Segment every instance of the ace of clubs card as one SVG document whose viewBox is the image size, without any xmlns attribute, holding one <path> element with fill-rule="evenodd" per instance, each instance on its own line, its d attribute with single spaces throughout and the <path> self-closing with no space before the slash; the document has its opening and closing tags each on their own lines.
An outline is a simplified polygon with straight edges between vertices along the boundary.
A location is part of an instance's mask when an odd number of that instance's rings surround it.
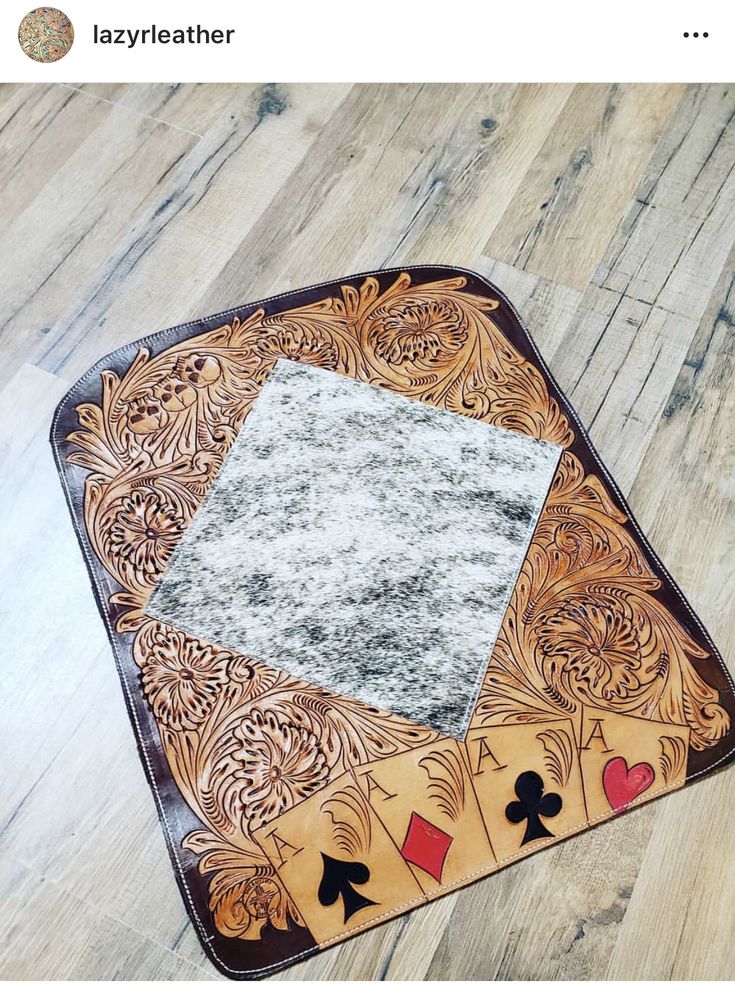
<svg viewBox="0 0 735 984">
<path fill-rule="evenodd" d="M 545 846 L 552 837 L 565 833 L 585 823 L 586 816 L 578 752 L 573 722 L 561 719 L 537 724 L 498 725 L 470 729 L 465 743 L 473 782 L 487 830 L 498 862 L 513 856 L 528 848 Z"/>
</svg>

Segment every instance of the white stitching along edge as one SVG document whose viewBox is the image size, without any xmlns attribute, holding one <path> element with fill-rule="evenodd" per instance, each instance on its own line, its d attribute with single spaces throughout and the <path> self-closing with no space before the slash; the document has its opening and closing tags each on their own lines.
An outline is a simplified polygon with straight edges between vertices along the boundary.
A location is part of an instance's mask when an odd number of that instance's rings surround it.
<svg viewBox="0 0 735 984">
<path fill-rule="evenodd" d="M 483 283 L 507 304 L 536 355 L 540 366 L 559 394 L 560 401 L 577 425 L 581 437 L 620 500 L 627 517 L 650 553 L 660 566 L 664 578 L 677 595 L 702 632 L 733 691 L 735 684 L 727 666 L 709 634 L 641 530 L 624 497 L 598 454 L 578 416 L 554 378 L 516 308 L 504 293 L 482 275 L 469 269 L 441 264 L 422 264 L 383 269 L 352 275 L 281 293 L 259 301 L 233 307 L 213 315 L 197 319 L 153 333 L 114 350 L 98 361 L 72 386 L 59 403 L 53 415 L 50 436 L 54 455 L 76 533 L 86 559 L 89 575 L 97 592 L 129 712 L 138 740 L 138 745 L 163 825 L 169 851 L 179 873 L 178 880 L 188 902 L 187 908 L 196 928 L 200 941 L 214 963 L 230 975 L 244 979 L 255 978 L 292 964 L 328 946 L 419 904 L 445 894 L 451 889 L 509 864 L 540 849 L 532 846 L 498 862 L 483 866 L 436 891 L 417 896 L 370 920 L 283 960 L 247 971 L 231 968 L 220 959 L 211 944 L 212 939 L 200 919 L 187 883 L 186 876 L 179 854 L 179 846 L 173 836 L 143 737 L 134 699 L 126 680 L 116 632 L 111 623 L 103 586 L 96 573 L 96 559 L 91 553 L 85 530 L 81 529 L 72 505 L 72 492 L 67 480 L 56 427 L 60 416 L 82 384 L 98 372 L 110 357 L 137 350 L 156 339 L 161 339 L 190 326 L 219 320 L 241 309 L 264 307 L 273 301 L 305 292 L 377 275 L 425 270 L 444 270 L 451 274 L 467 275 Z M 645 792 L 634 798 L 626 809 L 658 797 L 713 770 L 735 754 L 734 748 L 705 768 L 687 777 L 684 782 L 670 783 L 653 793 Z M 558 834 L 543 850 L 561 840 L 615 815 L 617 811 L 610 810 Z"/>
</svg>

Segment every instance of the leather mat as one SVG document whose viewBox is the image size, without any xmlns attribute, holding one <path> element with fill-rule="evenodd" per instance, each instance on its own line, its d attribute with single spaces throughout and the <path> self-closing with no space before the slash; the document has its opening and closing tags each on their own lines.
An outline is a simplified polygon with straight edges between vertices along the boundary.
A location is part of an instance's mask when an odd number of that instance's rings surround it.
<svg viewBox="0 0 735 984">
<path fill-rule="evenodd" d="M 492 284 L 470 271 L 438 266 L 380 271 L 291 292 L 154 334 L 108 355 L 71 388 L 54 415 L 51 439 L 75 528 L 109 634 L 142 761 L 156 801 L 178 883 L 202 944 L 218 970 L 234 978 L 262 976 L 700 777 L 731 758 L 735 747 L 733 682 L 703 626 L 649 545 L 509 301 Z M 298 678 L 146 615 L 146 605 L 278 358 L 308 363 L 564 449 L 513 592 L 463 741 Z"/>
</svg>

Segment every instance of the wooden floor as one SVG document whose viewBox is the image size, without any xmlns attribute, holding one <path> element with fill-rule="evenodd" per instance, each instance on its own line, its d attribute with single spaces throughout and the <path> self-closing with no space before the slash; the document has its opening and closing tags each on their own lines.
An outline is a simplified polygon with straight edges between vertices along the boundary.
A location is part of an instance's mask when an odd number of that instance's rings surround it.
<svg viewBox="0 0 735 984">
<path fill-rule="evenodd" d="M 0 459 L 2 658 L 0 808 L 0 976 L 7 978 L 214 978 L 181 903 L 126 714 L 112 658 L 91 593 L 46 442 L 52 409 L 71 382 L 104 353 L 147 333 L 249 300 L 364 269 L 432 261 L 474 267 L 510 293 L 649 536 L 731 664 L 735 661 L 735 385 L 735 172 L 735 92 L 712 86 L 322 86 L 8 85 L 0 89 Z M 731 768 L 291 968 L 283 978 L 478 979 L 726 979 L 733 976 L 735 771 Z"/>
</svg>

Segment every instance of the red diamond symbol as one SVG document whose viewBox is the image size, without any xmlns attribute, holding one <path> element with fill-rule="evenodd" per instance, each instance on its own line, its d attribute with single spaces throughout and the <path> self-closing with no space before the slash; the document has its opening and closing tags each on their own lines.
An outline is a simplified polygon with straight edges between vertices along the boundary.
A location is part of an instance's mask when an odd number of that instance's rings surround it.
<svg viewBox="0 0 735 984">
<path fill-rule="evenodd" d="M 412 812 L 401 853 L 406 860 L 416 865 L 440 882 L 445 859 L 453 838 L 415 812 Z"/>
</svg>

